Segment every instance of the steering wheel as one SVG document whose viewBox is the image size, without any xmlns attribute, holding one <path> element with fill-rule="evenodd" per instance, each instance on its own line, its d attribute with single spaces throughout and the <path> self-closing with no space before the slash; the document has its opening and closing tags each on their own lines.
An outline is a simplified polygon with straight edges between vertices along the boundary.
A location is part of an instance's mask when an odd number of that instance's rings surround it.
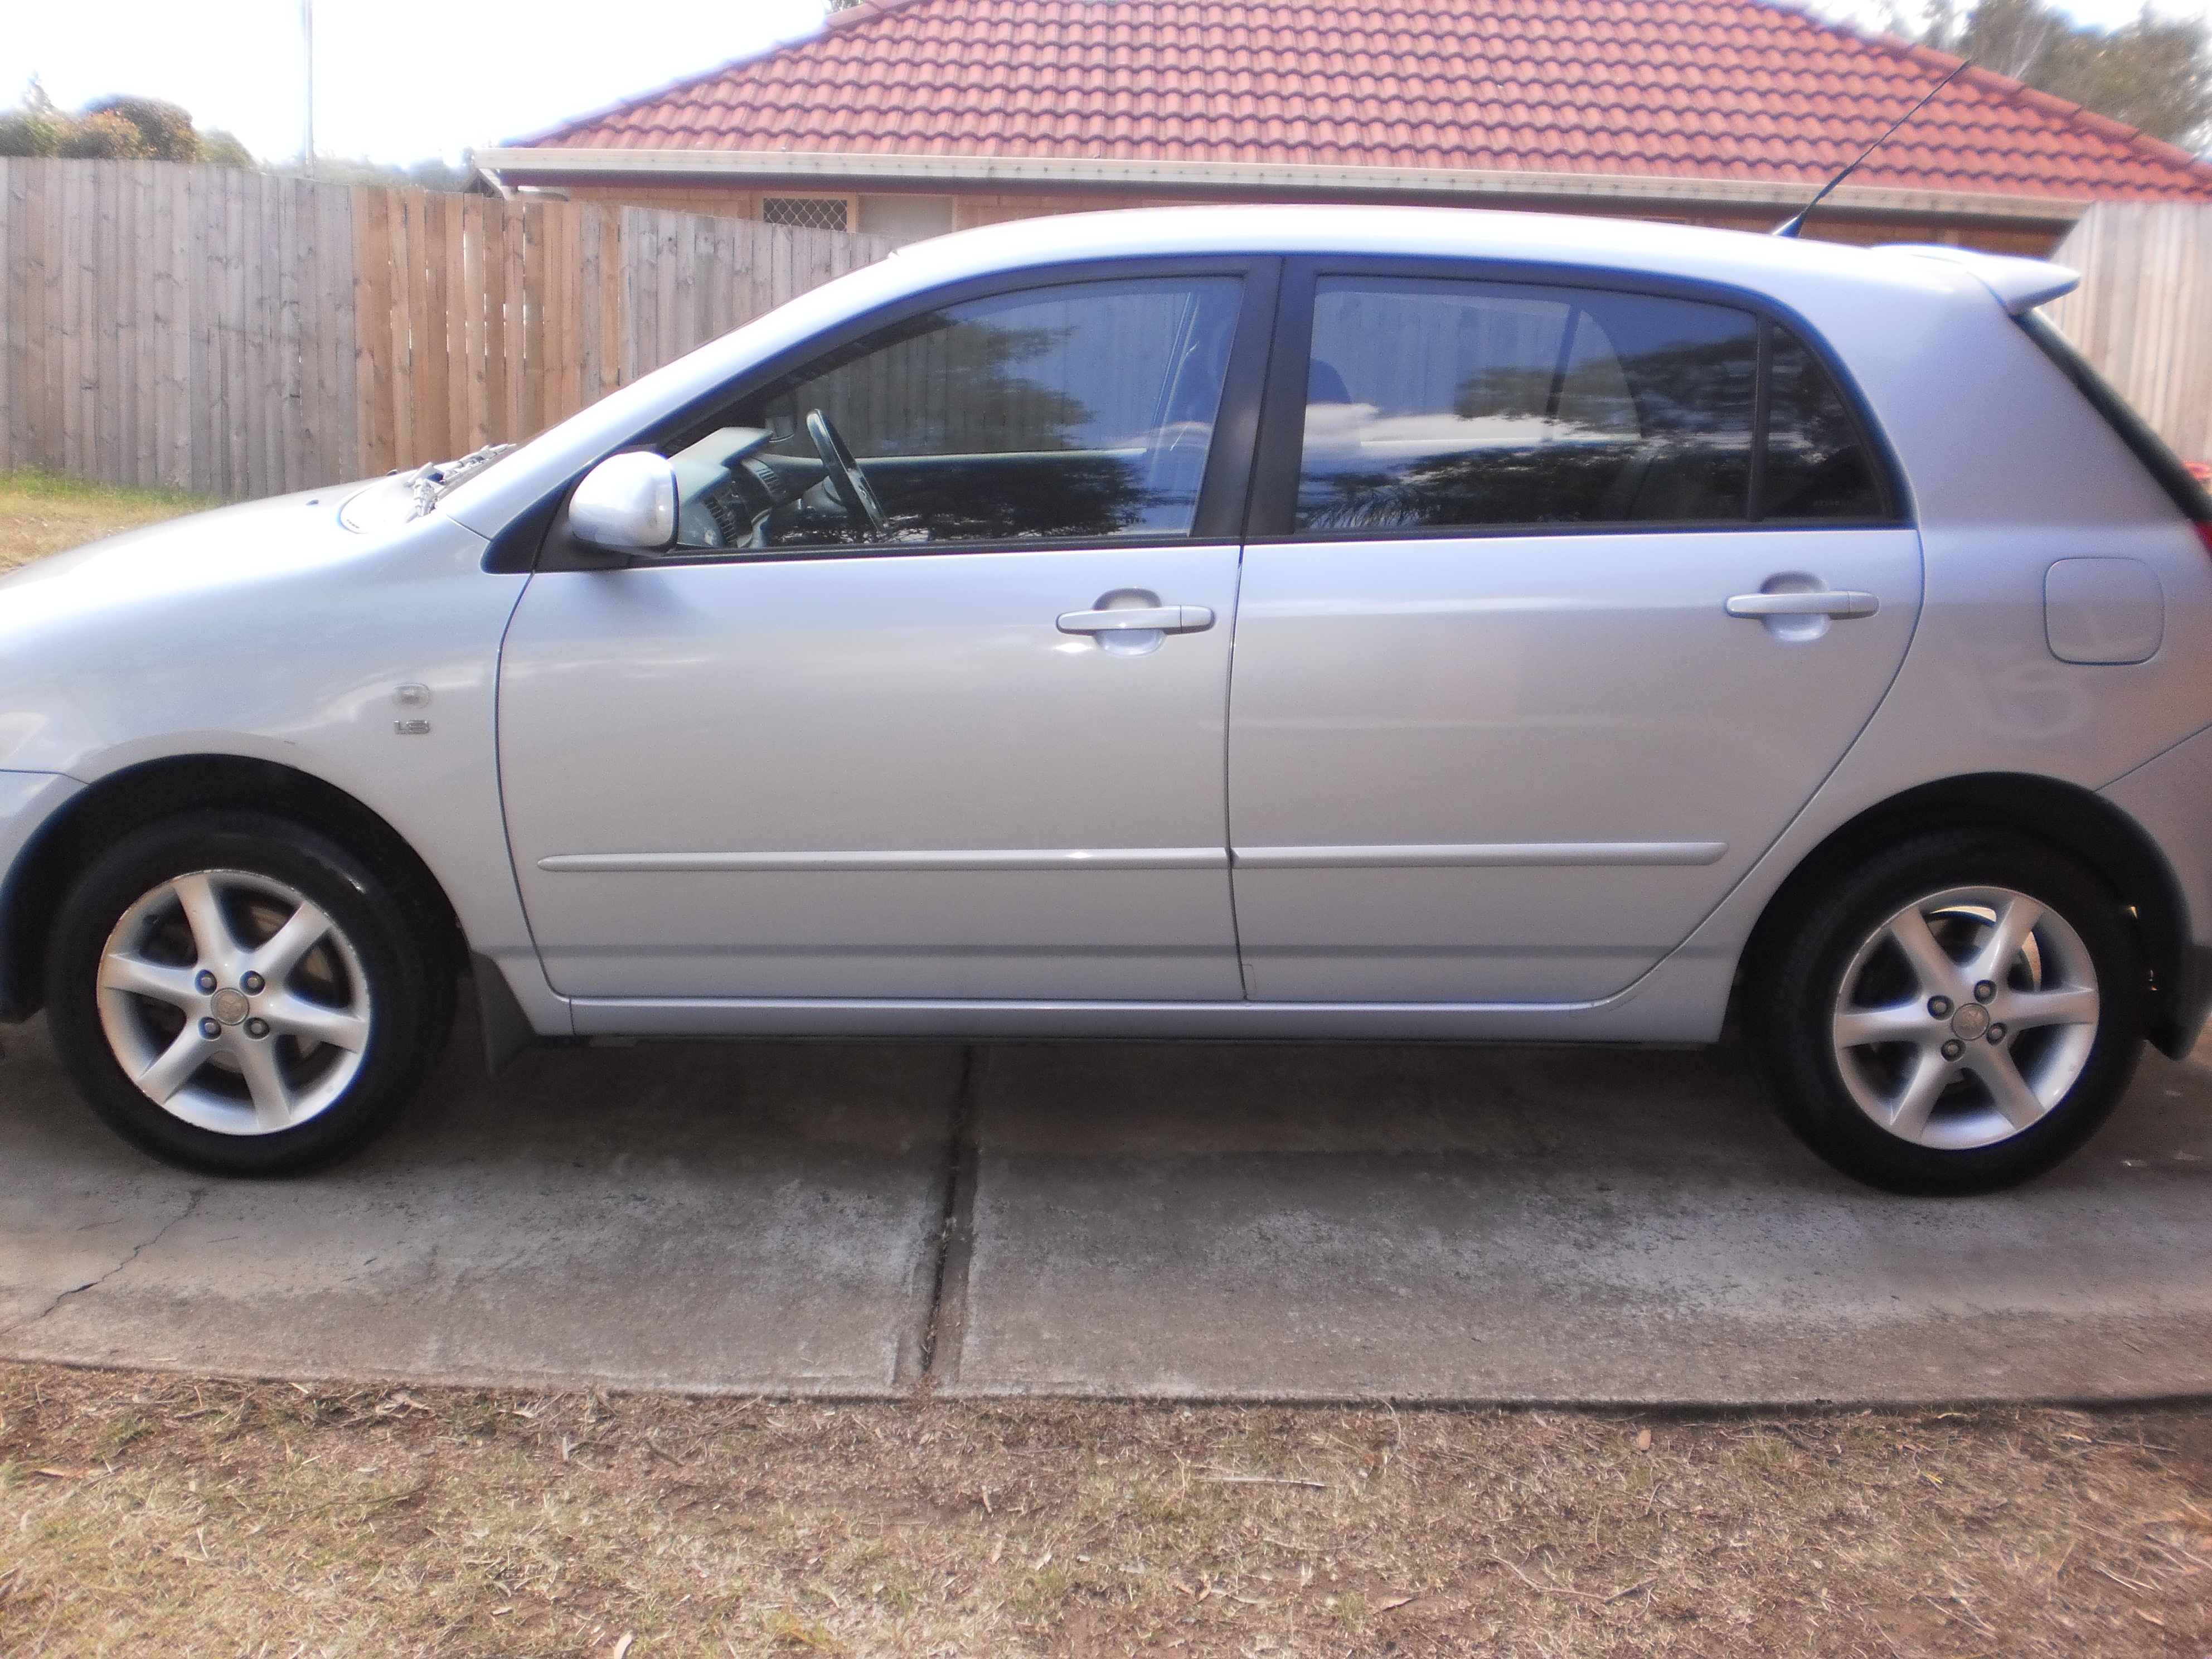
<svg viewBox="0 0 2212 1659">
<path fill-rule="evenodd" d="M 821 409 L 810 410 L 805 418 L 808 434 L 823 463 L 835 493 L 849 513 L 865 520 L 872 536 L 880 538 L 890 534 L 889 520 L 854 456 Z"/>
</svg>

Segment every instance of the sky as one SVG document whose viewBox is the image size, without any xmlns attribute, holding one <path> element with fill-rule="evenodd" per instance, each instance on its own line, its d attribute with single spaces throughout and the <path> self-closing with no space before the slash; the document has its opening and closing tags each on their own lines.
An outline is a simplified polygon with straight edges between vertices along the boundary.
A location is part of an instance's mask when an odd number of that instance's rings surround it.
<svg viewBox="0 0 2212 1659">
<path fill-rule="evenodd" d="M 822 14 L 821 0 L 653 0 L 634 10 L 599 0 L 313 0 L 317 152 L 404 164 L 518 137 L 812 30 Z M 262 159 L 295 159 L 301 151 L 304 69 L 299 0 L 0 0 L 0 107 L 13 104 L 33 73 L 58 104 L 70 110 L 99 95 L 123 92 L 165 99 L 189 109 L 200 127 L 228 130 Z"/>
<path fill-rule="evenodd" d="M 653 0 L 634 13 L 599 0 L 314 0 L 316 149 L 319 154 L 399 163 L 441 157 L 521 137 L 811 31 L 819 20 L 822 0 Z M 58 0 L 7 0 L 8 21 L 0 30 L 0 108 L 10 104 L 34 73 L 64 109 L 110 93 L 162 98 L 189 109 L 202 127 L 229 130 L 258 157 L 282 161 L 301 155 L 304 81 L 300 0 L 100 0 L 97 6 Z M 2136 15 L 2138 0 L 2065 0 L 2064 9 L 2081 21 L 2108 28 Z M 1875 29 L 1884 27 L 1885 0 L 1816 0 L 1814 9 Z M 2212 0 L 2162 0 L 2163 13 L 2212 17 Z"/>
</svg>

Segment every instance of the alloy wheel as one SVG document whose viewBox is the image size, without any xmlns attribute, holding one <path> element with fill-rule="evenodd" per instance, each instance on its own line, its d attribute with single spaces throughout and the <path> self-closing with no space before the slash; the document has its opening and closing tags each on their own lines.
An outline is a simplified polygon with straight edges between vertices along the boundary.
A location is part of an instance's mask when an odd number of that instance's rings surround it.
<svg viewBox="0 0 2212 1659">
<path fill-rule="evenodd" d="M 361 1069 L 374 1023 L 367 972 L 355 945 L 326 912 L 294 887 L 268 876 L 233 869 L 208 869 L 174 876 L 148 891 L 125 911 L 105 942 L 97 969 L 100 1025 L 124 1073 L 148 1099 L 186 1124 L 229 1136 L 266 1135 L 293 1128 L 320 1115 L 341 1097 Z"/>
<path fill-rule="evenodd" d="M 1963 1150 L 1994 1145 L 2030 1128 L 2064 1100 L 2087 1067 L 2098 1034 L 2101 1005 L 2096 970 L 2083 939 L 2062 915 L 2028 894 L 2002 886 L 1972 886 L 1932 892 L 1898 909 L 1864 940 L 1843 975 L 1832 1016 L 1834 1056 L 1846 1089 L 1862 1112 L 1893 1136 L 1935 1150 Z"/>
</svg>

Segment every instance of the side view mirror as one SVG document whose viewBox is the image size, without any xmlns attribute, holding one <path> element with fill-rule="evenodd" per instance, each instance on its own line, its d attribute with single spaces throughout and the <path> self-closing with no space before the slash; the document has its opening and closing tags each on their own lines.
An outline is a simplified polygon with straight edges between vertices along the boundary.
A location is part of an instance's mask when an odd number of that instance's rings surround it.
<svg viewBox="0 0 2212 1659">
<path fill-rule="evenodd" d="M 617 454 L 599 463 L 577 484 L 568 503 L 569 530 L 577 539 L 596 548 L 622 553 L 660 551 L 673 543 L 678 526 L 678 482 L 674 468 L 667 459 L 657 453 L 633 452 Z"/>
</svg>

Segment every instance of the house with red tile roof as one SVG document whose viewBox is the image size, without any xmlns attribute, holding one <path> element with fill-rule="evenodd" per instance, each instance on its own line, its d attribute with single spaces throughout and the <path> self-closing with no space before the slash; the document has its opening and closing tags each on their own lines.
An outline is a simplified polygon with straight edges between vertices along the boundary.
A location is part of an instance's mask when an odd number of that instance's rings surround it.
<svg viewBox="0 0 2212 1659">
<path fill-rule="evenodd" d="M 1015 217 L 1117 206 L 1233 200 L 1385 201 L 1584 212 L 1763 229 L 1786 217 L 1958 64 L 1954 58 L 1889 37 L 1869 37 L 1769 0 L 866 0 L 830 15 L 817 33 L 477 157 L 497 187 L 913 236 Z M 1994 74 L 1967 69 L 1826 202 L 1805 233 L 1853 241 L 1948 240 L 2002 251 L 2045 253 L 2094 201 L 2212 201 L 2212 165 L 2127 127 Z"/>
</svg>

